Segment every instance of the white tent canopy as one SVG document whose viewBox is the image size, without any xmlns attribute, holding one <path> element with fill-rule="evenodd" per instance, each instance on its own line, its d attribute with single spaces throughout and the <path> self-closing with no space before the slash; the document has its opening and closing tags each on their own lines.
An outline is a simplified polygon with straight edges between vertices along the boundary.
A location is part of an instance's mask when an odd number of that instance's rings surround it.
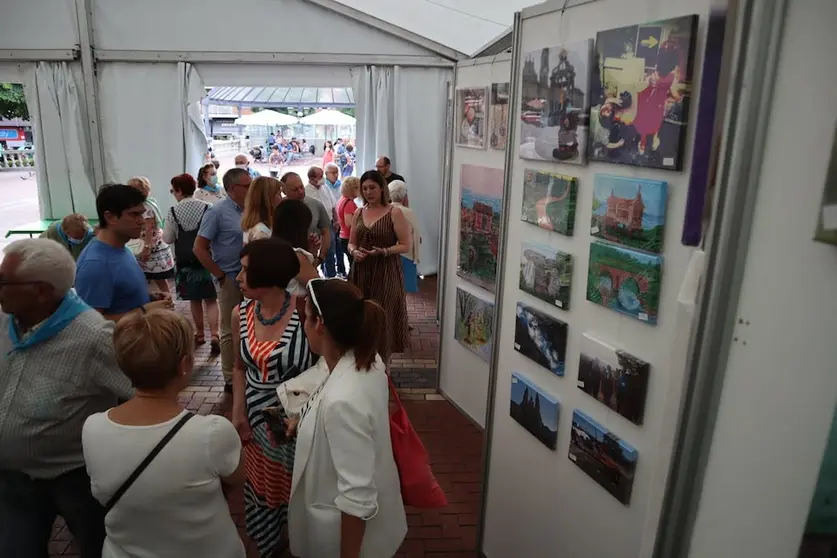
<svg viewBox="0 0 837 558">
<path fill-rule="evenodd" d="M 329 109 L 325 109 L 300 119 L 300 123 L 307 125 L 345 126 L 356 125 L 356 118 L 336 110 Z"/>
<path fill-rule="evenodd" d="M 272 110 L 262 110 L 252 114 L 241 116 L 235 120 L 235 125 L 252 126 L 289 126 L 295 124 L 298 120 L 297 118 L 289 115 L 276 112 Z"/>
</svg>

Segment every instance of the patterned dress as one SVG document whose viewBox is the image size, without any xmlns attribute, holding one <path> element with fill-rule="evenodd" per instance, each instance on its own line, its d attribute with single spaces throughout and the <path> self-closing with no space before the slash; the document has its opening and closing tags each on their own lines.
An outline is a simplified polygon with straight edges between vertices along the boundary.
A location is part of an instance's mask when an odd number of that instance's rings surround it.
<svg viewBox="0 0 837 558">
<path fill-rule="evenodd" d="M 409 345 L 409 329 L 403 271 L 401 258 L 398 254 L 387 257 L 379 256 L 371 256 L 360 262 L 354 260 L 350 274 L 350 281 L 360 288 L 365 297 L 375 300 L 382 306 L 387 316 L 385 345 L 378 350 L 385 360 L 394 353 L 402 353 Z M 366 208 L 362 208 L 357 219 L 357 244 L 359 248 L 371 249 L 375 247 L 386 248 L 394 245 L 398 242 L 391 216 L 391 208 L 369 228 L 364 221 L 363 216 L 366 212 Z"/>
<path fill-rule="evenodd" d="M 249 443 L 244 447 L 246 476 L 245 487 L 245 520 L 247 533 L 257 544 L 261 556 L 267 557 L 276 551 L 282 529 L 286 526 L 295 451 L 295 442 L 275 444 L 269 435 L 267 425 L 262 415 L 263 408 L 280 406 L 276 390 L 279 384 L 294 377 L 311 366 L 312 357 L 299 315 L 295 310 L 279 342 L 257 340 L 255 333 L 255 301 L 246 300 L 239 305 L 241 358 L 245 366 L 246 383 L 245 394 L 248 419 L 252 434 Z"/>
</svg>

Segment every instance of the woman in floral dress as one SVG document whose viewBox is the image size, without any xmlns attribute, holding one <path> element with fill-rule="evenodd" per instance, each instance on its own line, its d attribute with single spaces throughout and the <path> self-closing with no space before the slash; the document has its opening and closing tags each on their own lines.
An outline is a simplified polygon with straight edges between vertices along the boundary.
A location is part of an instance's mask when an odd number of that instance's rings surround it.
<svg viewBox="0 0 837 558">
<path fill-rule="evenodd" d="M 143 192 L 147 196 L 145 204 L 146 212 L 144 216 L 146 224 L 141 237 L 143 244 L 142 252 L 137 256 L 138 262 L 147 280 L 155 285 L 160 292 L 170 295 L 169 280 L 175 278 L 175 265 L 173 255 L 170 248 L 163 240 L 163 229 L 164 223 L 163 216 L 158 204 L 151 194 L 151 185 L 149 179 L 145 177 L 132 177 L 127 184 Z"/>
</svg>

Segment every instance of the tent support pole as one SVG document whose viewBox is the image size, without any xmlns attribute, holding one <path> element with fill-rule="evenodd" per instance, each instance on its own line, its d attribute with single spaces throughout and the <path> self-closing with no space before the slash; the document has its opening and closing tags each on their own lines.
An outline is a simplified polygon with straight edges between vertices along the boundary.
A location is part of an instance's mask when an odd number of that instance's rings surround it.
<svg viewBox="0 0 837 558">
<path fill-rule="evenodd" d="M 75 4 L 78 24 L 80 56 L 85 97 L 87 120 L 93 168 L 94 181 L 96 189 L 105 182 L 104 159 L 101 128 L 97 76 L 93 51 L 93 27 L 90 0 L 75 0 Z"/>
<path fill-rule="evenodd" d="M 0 49 L 0 61 L 21 62 L 56 61 L 72 61 L 76 60 L 80 57 L 80 53 L 78 49 Z"/>
</svg>

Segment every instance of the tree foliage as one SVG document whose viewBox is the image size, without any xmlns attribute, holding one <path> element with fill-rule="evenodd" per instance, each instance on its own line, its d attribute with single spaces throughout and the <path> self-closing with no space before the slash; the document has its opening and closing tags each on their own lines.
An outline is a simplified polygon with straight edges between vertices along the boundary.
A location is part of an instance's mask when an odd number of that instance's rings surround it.
<svg viewBox="0 0 837 558">
<path fill-rule="evenodd" d="M 7 119 L 18 118 L 28 120 L 29 114 L 25 98 L 22 84 L 4 83 L 0 83 L 0 117 Z"/>
</svg>

